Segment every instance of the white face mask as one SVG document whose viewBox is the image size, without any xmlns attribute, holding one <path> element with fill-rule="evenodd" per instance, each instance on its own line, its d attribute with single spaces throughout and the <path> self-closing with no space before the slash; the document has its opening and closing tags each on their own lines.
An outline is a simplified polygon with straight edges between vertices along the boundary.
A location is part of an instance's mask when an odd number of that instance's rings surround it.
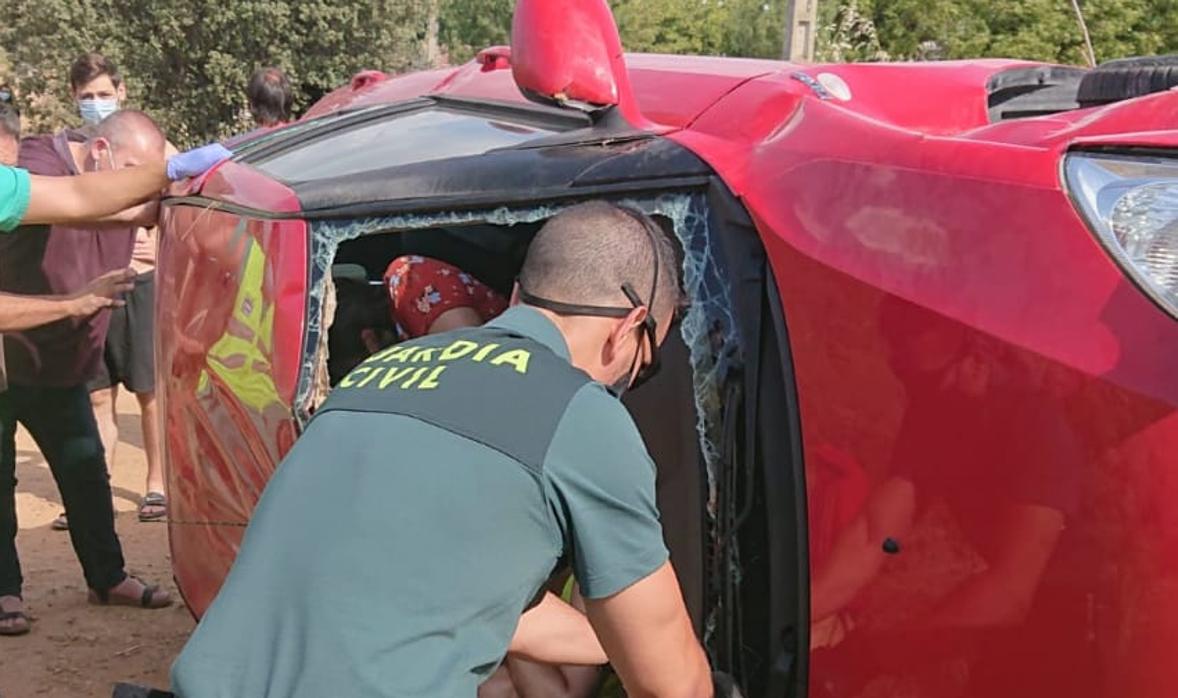
<svg viewBox="0 0 1178 698">
<path fill-rule="evenodd" d="M 78 102 L 79 112 L 81 117 L 86 124 L 97 124 L 118 110 L 119 107 L 117 98 L 103 99 L 83 99 Z"/>
</svg>

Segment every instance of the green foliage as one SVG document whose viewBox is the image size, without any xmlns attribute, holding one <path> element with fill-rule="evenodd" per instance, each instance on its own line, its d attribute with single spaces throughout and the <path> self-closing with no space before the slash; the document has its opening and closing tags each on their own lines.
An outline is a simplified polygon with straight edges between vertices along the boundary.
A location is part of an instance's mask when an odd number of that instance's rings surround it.
<svg viewBox="0 0 1178 698">
<path fill-rule="evenodd" d="M 11 82 L 19 91 L 29 133 L 78 123 L 65 76 L 71 59 L 84 51 L 97 50 L 110 56 L 124 71 L 132 105 L 144 108 L 162 123 L 174 143 L 188 145 L 248 129 L 244 90 L 250 72 L 260 65 L 276 65 L 288 72 L 296 88 L 296 110 L 301 110 L 363 68 L 376 68 L 391 72 L 438 63 L 463 63 L 485 46 L 509 43 L 514 0 L 108 0 L 0 0 L 0 83 Z M 818 61 L 904 60 L 1000 56 L 1069 63 L 1085 61 L 1082 38 L 1069 0 L 819 0 Z M 610 0 L 627 50 L 635 51 L 776 58 L 781 54 L 787 0 Z M 1178 0 L 1081 0 L 1099 60 L 1178 51 Z"/>
<path fill-rule="evenodd" d="M 27 131 L 47 130 L 78 122 L 68 91 L 68 66 L 75 56 L 96 49 L 114 60 L 125 76 L 132 105 L 142 107 L 160 121 L 173 141 L 184 146 L 248 129 L 244 88 L 250 74 L 259 65 L 276 65 L 287 71 L 295 87 L 296 109 L 303 108 L 365 67 L 397 71 L 417 64 L 425 28 L 425 3 L 418 0 L 370 0 L 341 3 L 328 0 L 18 0 L 0 4 L 0 44 L 7 48 L 10 76 L 22 95 Z"/>
<path fill-rule="evenodd" d="M 877 53 L 879 59 L 909 60 L 981 57 L 1004 57 L 1078 64 L 1086 61 L 1082 35 L 1070 0 L 1019 0 L 1015 2 L 995 2 L 991 0 L 822 0 L 818 54 L 823 60 L 872 60 L 871 53 Z M 1082 5 L 1099 61 L 1134 55 L 1150 55 L 1178 50 L 1178 0 L 1082 0 Z"/>
<path fill-rule="evenodd" d="M 509 44 L 514 0 L 442 0 L 440 11 L 440 41 L 452 63 L 460 63 L 471 59 L 480 50 L 489 46 Z"/>
</svg>

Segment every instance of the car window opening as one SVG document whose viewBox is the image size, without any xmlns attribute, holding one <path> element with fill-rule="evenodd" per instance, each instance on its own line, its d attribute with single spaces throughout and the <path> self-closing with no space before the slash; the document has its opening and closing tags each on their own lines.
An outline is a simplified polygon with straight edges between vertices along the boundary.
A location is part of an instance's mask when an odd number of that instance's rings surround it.
<svg viewBox="0 0 1178 698">
<path fill-rule="evenodd" d="M 505 307 L 530 242 L 545 220 L 562 209 L 559 205 L 527 209 L 400 216 L 359 220 L 325 220 L 312 222 L 313 271 L 306 358 L 299 400 L 305 419 L 325 397 L 330 387 L 375 349 L 423 330 L 421 322 L 437 320 L 434 305 L 445 305 L 444 294 L 473 291 L 485 307 L 467 318 L 472 323 Z M 734 370 L 740 351 L 726 286 L 712 257 L 704 196 L 666 195 L 651 199 L 618 201 L 650 212 L 668 235 L 673 235 L 682 254 L 681 276 L 688 303 L 661 350 L 663 369 L 651 382 L 624 398 L 659 468 L 659 503 L 668 542 L 693 619 L 702 637 L 711 626 L 705 579 L 705 558 L 715 546 L 716 475 L 722 458 L 726 398 L 723 380 Z M 395 327 L 388 284 L 393 274 L 405 295 L 402 299 L 412 327 Z"/>
</svg>

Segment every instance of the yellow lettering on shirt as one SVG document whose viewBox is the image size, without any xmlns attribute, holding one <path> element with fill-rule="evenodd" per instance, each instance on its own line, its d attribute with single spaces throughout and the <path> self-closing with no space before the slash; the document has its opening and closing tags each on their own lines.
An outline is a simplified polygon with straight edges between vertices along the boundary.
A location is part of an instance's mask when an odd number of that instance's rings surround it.
<svg viewBox="0 0 1178 698">
<path fill-rule="evenodd" d="M 438 379 L 445 370 L 446 366 L 442 365 L 440 366 L 436 366 L 433 370 L 417 387 L 418 390 L 431 390 L 437 388 L 439 384 Z"/>
<path fill-rule="evenodd" d="M 409 378 L 410 379 L 398 387 L 403 390 L 408 389 L 414 385 L 419 380 L 420 380 L 429 369 L 428 367 L 421 367 L 416 370 L 413 376 Z"/>
<path fill-rule="evenodd" d="M 380 382 L 378 387 L 382 390 L 386 389 L 389 385 L 406 377 L 409 373 L 413 371 L 413 367 L 406 367 L 388 371 L 384 377 Z"/>
<path fill-rule="evenodd" d="M 457 340 L 442 351 L 439 357 L 440 361 L 446 361 L 455 360 L 464 357 L 479 347 L 477 343 L 465 340 Z"/>
<path fill-rule="evenodd" d="M 357 384 L 357 387 L 363 388 L 375 378 L 383 371 L 385 370 L 385 367 L 377 367 L 371 371 L 368 376 L 367 376 Z"/>
<path fill-rule="evenodd" d="M 391 354 L 398 350 L 398 346 L 394 345 L 385 348 L 373 354 L 366 359 L 364 363 L 376 363 L 381 361 Z"/>
<path fill-rule="evenodd" d="M 355 369 L 340 381 L 339 385 L 345 388 L 349 388 L 354 386 L 356 382 L 356 378 L 361 374 L 370 372 L 372 370 L 370 367 L 360 366 Z"/>
<path fill-rule="evenodd" d="M 491 353 L 501 345 L 493 343 L 483 347 L 472 357 L 472 361 L 481 362 Z"/>
<path fill-rule="evenodd" d="M 417 347 L 409 347 L 401 345 L 395 347 L 386 355 L 381 358 L 383 362 L 395 362 L 404 363 L 415 351 Z"/>
<path fill-rule="evenodd" d="M 419 348 L 414 355 L 412 359 L 413 363 L 433 362 L 433 355 L 439 349 L 435 347 L 427 347 L 425 348 Z"/>
<path fill-rule="evenodd" d="M 500 366 L 498 365 L 509 364 L 514 367 L 517 372 L 521 374 L 526 374 L 531 352 L 521 349 L 516 349 L 503 353 L 490 361 L 491 365 Z"/>
</svg>

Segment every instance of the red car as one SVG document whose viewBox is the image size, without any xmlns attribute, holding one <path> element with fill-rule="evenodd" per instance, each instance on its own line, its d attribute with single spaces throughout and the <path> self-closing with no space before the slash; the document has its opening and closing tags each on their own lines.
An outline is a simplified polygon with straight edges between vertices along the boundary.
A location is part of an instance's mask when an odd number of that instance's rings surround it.
<svg viewBox="0 0 1178 698">
<path fill-rule="evenodd" d="M 630 202 L 655 215 L 684 252 L 683 278 L 692 302 L 657 381 L 626 398 L 659 464 L 663 524 L 693 618 L 714 663 L 753 696 L 973 698 L 1171 696 L 1178 679 L 1178 267 L 1178 99 L 1166 60 L 1137 59 L 1087 70 L 1014 61 L 799 66 L 773 61 L 623 54 L 605 0 L 520 1 L 511 46 L 490 48 L 462 67 L 394 76 L 366 72 L 316 105 L 300 123 L 238 143 L 234 158 L 167 204 L 159 265 L 158 366 L 172 507 L 170 529 L 176 579 L 195 615 L 208 607 L 230 565 L 257 498 L 325 390 L 336 264 L 359 264 L 373 281 L 400 254 L 422 254 L 454 263 L 501 291 L 508 291 L 531 237 L 546 218 L 570 203 L 599 198 Z"/>
</svg>

